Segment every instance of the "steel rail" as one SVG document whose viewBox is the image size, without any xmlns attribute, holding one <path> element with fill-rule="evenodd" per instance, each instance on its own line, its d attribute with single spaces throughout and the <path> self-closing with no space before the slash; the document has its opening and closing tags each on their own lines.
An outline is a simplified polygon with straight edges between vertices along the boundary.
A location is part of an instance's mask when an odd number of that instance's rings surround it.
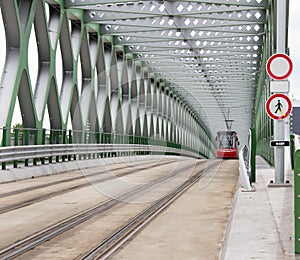
<svg viewBox="0 0 300 260">
<path fill-rule="evenodd" d="M 104 212 L 123 202 L 125 200 L 136 195 L 138 193 L 146 190 L 157 184 L 158 184 L 175 176 L 192 167 L 194 165 L 188 165 L 173 172 L 148 183 L 140 185 L 133 189 L 129 191 L 119 195 L 114 198 L 109 199 L 95 206 L 90 208 L 59 222 L 25 238 L 21 239 L 14 243 L 0 250 L 0 260 L 4 260 L 12 259 L 20 255 L 53 238 L 90 219 L 95 216 Z M 195 165 L 198 166 L 205 163 L 205 161 L 200 161 Z"/>
<path fill-rule="evenodd" d="M 215 162 L 207 168 L 201 170 L 183 183 L 174 189 L 166 195 L 151 205 L 115 232 L 108 237 L 99 245 L 87 253 L 82 257 L 80 257 L 81 260 L 104 259 L 110 256 L 115 252 L 122 246 L 138 232 L 148 224 L 164 210 L 168 207 L 180 196 L 196 182 L 204 175 L 209 171 L 213 169 L 220 162 Z"/>
<path fill-rule="evenodd" d="M 108 171 L 114 171 L 123 169 L 132 168 L 142 165 L 154 164 L 150 160 L 149 162 L 145 162 L 143 161 L 142 163 L 134 165 L 127 166 L 123 166 L 112 169 L 100 171 L 93 173 L 81 176 L 69 178 L 52 182 L 50 183 L 41 184 L 30 187 L 25 188 L 11 191 L 0 194 L 0 199 L 2 198 L 20 194 L 48 187 L 57 185 L 82 179 L 99 175 L 100 174 L 105 173 Z M 144 167 L 140 169 L 143 171 Z M 172 164 L 172 161 L 168 162 Z"/>
<path fill-rule="evenodd" d="M 35 203 L 49 199 L 53 197 L 57 196 L 80 189 L 87 187 L 91 185 L 91 182 L 87 182 L 85 183 L 76 185 L 55 191 L 47 193 L 42 195 L 38 195 L 37 197 L 31 198 L 27 200 L 9 205 L 8 206 L 0 207 L 0 214 L 2 214 L 17 209 L 34 204 Z M 106 177 L 102 179 L 95 181 L 92 182 L 92 184 L 97 184 L 114 179 L 132 174 L 140 171 L 149 169 L 172 163 L 173 162 L 166 162 L 156 166 L 149 166 L 137 169 L 135 169 L 111 176 Z M 86 178 L 85 176 L 81 176 L 82 178 Z"/>
</svg>

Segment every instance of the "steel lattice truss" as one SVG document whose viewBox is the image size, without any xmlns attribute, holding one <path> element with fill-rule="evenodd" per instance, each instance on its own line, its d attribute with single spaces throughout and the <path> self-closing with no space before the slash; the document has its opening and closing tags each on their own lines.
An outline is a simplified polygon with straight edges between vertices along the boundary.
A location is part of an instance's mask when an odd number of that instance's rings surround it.
<svg viewBox="0 0 300 260">
<path fill-rule="evenodd" d="M 180 1 L 64 0 L 0 0 L 3 28 L 5 28 L 6 57 L 1 79 L 0 96 L 0 127 L 10 127 L 16 103 L 19 102 L 24 126 L 30 128 L 41 129 L 48 109 L 51 129 L 67 129 L 68 122 L 72 121 L 73 130 L 84 132 L 89 130 L 122 135 L 131 135 L 148 137 L 157 136 L 164 140 L 184 145 L 196 149 L 202 147 L 201 153 L 210 156 L 215 131 L 226 128 L 225 121 L 233 121 L 232 129 L 245 134 L 252 123 L 256 91 L 259 81 L 265 47 L 266 31 L 268 27 L 268 0 L 226 0 Z M 38 63 L 36 81 L 28 65 L 34 57 L 30 48 L 30 42 L 33 37 Z M 62 74 L 61 82 L 57 79 Z"/>
<path fill-rule="evenodd" d="M 226 0 L 186 1 L 115 1 L 69 0 L 65 2 L 69 8 L 79 8 L 84 10 L 84 17 L 86 22 L 100 24 L 102 34 L 114 36 L 115 43 L 125 46 L 127 51 L 135 54 L 136 59 L 142 62 L 161 78 L 165 79 L 188 103 L 202 120 L 206 123 L 213 133 L 219 129 L 225 129 L 225 120 L 234 120 L 232 127 L 243 133 L 251 126 L 255 95 L 261 65 L 266 24 L 267 0 Z"/>
</svg>

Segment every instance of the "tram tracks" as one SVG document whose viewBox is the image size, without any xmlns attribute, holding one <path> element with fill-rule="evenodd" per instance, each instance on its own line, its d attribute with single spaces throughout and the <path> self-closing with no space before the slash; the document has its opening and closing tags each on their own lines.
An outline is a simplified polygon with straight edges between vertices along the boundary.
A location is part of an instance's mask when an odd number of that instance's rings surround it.
<svg viewBox="0 0 300 260">
<path fill-rule="evenodd" d="M 176 170 L 171 173 L 158 178 L 146 184 L 141 184 L 137 186 L 137 187 L 115 197 L 101 203 L 95 206 L 68 218 L 44 229 L 36 233 L 22 239 L 0 250 L 0 259 L 11 259 L 19 255 L 23 254 L 29 250 L 34 248 L 55 237 L 81 224 L 95 216 L 105 212 L 114 207 L 123 203 L 128 199 L 135 196 L 139 193 L 151 188 L 155 185 L 160 184 L 165 181 L 191 168 L 191 165 L 189 165 Z M 204 163 L 205 162 L 199 162 L 197 166 Z"/>
<path fill-rule="evenodd" d="M 121 167 L 109 171 L 126 170 L 126 171 L 121 173 L 110 176 L 97 180 L 91 182 L 87 182 L 58 190 L 44 194 L 31 198 L 27 200 L 1 207 L 0 208 L 0 214 L 1 214 L 33 204 L 39 202 L 49 199 L 53 197 L 61 195 L 90 186 L 92 184 L 98 184 L 107 181 L 126 176 L 134 173 L 152 168 L 158 167 L 169 164 L 174 163 L 174 161 L 168 161 L 156 166 L 153 166 L 153 163 L 145 163 L 137 165 L 137 166 L 151 164 L 150 166 L 142 167 L 137 169 L 136 166 Z M 31 191 L 48 187 L 54 185 L 75 181 L 92 177 L 94 177 L 102 173 L 108 172 L 107 171 L 103 171 L 83 176 L 80 176 L 54 182 L 53 182 L 48 185 L 45 184 L 36 186 L 21 190 L 21 192 L 16 191 L 3 194 L 2 198 L 14 195 L 18 195 L 21 193 Z M 128 171 L 127 168 L 135 168 Z"/>
<path fill-rule="evenodd" d="M 83 256 L 82 256 L 77 259 L 83 260 L 106 259 L 115 253 L 126 243 L 131 239 L 142 229 L 159 215 L 163 211 L 167 208 L 179 197 L 187 190 L 193 185 L 204 175 L 220 163 L 216 162 L 207 168 L 201 170 L 192 176 L 183 183 L 172 190 L 164 196 L 155 202 L 140 213 L 105 239 L 102 243 L 98 245 L 88 252 Z"/>
<path fill-rule="evenodd" d="M 71 182 L 78 180 L 84 179 L 88 177 L 92 177 L 105 173 L 109 171 L 114 171 L 131 168 L 134 168 L 138 166 L 150 164 L 154 163 L 150 161 L 151 162 L 141 162 L 143 163 L 127 166 L 123 166 L 111 169 L 104 170 L 102 171 L 98 171 L 94 173 L 79 176 L 65 179 L 56 181 L 49 183 L 42 184 L 17 190 L 15 190 L 7 192 L 0 194 L 0 198 L 9 197 L 9 196 L 18 195 L 22 193 L 24 193 L 36 190 L 41 189 L 52 186 L 66 183 Z M 171 160 L 170 163 L 174 162 L 174 160 Z M 143 168 L 140 169 L 143 170 Z"/>
</svg>

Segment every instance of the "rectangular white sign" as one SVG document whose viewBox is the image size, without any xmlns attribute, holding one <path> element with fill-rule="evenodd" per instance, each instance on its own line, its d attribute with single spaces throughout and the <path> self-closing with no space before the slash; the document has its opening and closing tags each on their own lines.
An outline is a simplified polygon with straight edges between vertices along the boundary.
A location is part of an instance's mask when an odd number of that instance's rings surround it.
<svg viewBox="0 0 300 260">
<path fill-rule="evenodd" d="M 289 92 L 289 85 L 290 85 L 288 80 L 272 80 L 274 81 L 270 81 L 270 92 L 277 93 L 282 93 Z"/>
</svg>

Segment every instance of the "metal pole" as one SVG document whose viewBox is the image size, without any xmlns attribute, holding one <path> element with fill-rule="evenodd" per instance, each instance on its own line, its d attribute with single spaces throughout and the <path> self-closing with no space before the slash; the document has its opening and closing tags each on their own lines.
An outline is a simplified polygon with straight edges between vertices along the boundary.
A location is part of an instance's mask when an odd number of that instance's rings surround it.
<svg viewBox="0 0 300 260">
<path fill-rule="evenodd" d="M 277 0 L 276 3 L 276 53 L 286 53 L 286 9 L 287 7 L 286 0 Z M 285 167 L 285 160 L 284 147 L 275 147 L 274 153 L 275 163 L 275 183 L 284 183 Z M 275 120 L 274 125 L 274 140 L 285 140 L 285 120 Z M 288 93 L 283 93 L 286 94 Z"/>
</svg>

